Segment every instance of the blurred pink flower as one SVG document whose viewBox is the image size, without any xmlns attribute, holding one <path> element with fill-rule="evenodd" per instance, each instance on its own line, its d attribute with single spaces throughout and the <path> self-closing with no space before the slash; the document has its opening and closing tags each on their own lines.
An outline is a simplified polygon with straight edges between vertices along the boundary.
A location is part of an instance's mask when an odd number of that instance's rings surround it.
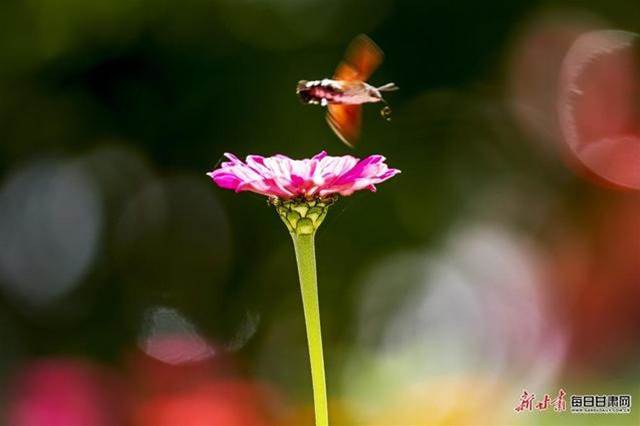
<svg viewBox="0 0 640 426">
<path fill-rule="evenodd" d="M 7 426 L 106 426 L 126 424 L 128 400 L 125 386 L 113 372 L 102 367 L 82 360 L 60 358 L 62 359 L 46 359 L 28 363 L 16 374 L 7 386 L 7 401 L 4 410 Z"/>
<path fill-rule="evenodd" d="M 231 161 L 223 162 L 220 167 L 208 174 L 218 186 L 238 192 L 250 191 L 270 197 L 275 197 L 286 200 L 296 198 L 314 199 L 337 194 L 346 196 L 363 189 L 376 190 L 375 185 L 386 180 L 401 172 L 388 167 L 383 156 L 373 155 L 361 160 L 351 156 L 331 157 L 323 151 L 310 159 L 294 160 L 283 155 L 277 155 L 270 157 L 251 155 L 243 162 L 232 154 L 224 154 Z"/>
</svg>

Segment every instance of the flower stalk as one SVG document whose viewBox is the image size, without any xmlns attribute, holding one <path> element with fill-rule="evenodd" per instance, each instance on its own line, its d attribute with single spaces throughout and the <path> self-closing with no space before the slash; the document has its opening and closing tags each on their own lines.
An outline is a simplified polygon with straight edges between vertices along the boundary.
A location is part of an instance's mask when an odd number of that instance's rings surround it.
<svg viewBox="0 0 640 426">
<path fill-rule="evenodd" d="M 302 234 L 291 233 L 295 251 L 303 305 L 309 354 L 313 392 L 315 420 L 316 426 L 328 426 L 328 408 L 324 362 L 319 305 L 314 238 L 316 233 Z"/>
<path fill-rule="evenodd" d="M 315 422 L 316 426 L 328 426 L 328 408 L 320 316 L 315 253 L 315 233 L 327 214 L 328 208 L 338 197 L 333 196 L 309 200 L 303 198 L 283 201 L 276 198 L 270 200 L 289 231 L 294 247 L 302 297 L 311 373 L 314 404 Z"/>
</svg>

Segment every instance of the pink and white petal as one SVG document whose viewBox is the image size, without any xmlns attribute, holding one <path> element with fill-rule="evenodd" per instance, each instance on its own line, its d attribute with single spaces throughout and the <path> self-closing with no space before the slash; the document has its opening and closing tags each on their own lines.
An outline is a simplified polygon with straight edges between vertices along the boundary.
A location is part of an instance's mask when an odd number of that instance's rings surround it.
<svg viewBox="0 0 640 426">
<path fill-rule="evenodd" d="M 322 175 L 325 179 L 329 176 L 337 177 L 345 173 L 356 165 L 358 161 L 357 159 L 351 156 L 333 157 L 327 156 L 321 160 L 319 167 L 320 167 Z"/>
<path fill-rule="evenodd" d="M 246 159 L 246 163 L 248 167 L 249 167 L 264 177 L 269 178 L 273 177 L 272 171 L 264 164 L 265 160 L 265 157 L 254 155 L 249 155 Z"/>
</svg>

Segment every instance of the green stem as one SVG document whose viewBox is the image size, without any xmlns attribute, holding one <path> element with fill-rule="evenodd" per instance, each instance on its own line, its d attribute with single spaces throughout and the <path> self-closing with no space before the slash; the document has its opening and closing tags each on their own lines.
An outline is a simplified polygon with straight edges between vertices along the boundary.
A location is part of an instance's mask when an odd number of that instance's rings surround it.
<svg viewBox="0 0 640 426">
<path fill-rule="evenodd" d="M 328 408 L 323 353 L 321 329 L 318 294 L 314 240 L 314 233 L 299 235 L 291 232 L 294 245 L 301 289 L 305 320 L 309 354 L 313 389 L 315 420 L 316 426 L 328 426 Z"/>
</svg>

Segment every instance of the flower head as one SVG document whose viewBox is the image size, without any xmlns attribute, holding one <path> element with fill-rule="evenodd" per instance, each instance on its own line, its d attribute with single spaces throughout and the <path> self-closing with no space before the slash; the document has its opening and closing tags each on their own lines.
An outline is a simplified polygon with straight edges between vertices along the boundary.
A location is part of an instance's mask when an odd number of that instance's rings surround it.
<svg viewBox="0 0 640 426">
<path fill-rule="evenodd" d="M 220 167 L 208 174 L 218 186 L 238 192 L 248 191 L 283 200 L 300 199 L 307 200 L 325 198 L 337 194 L 346 196 L 363 189 L 376 190 L 375 185 L 388 179 L 401 171 L 388 167 L 383 156 L 373 155 L 361 160 L 351 156 L 331 157 L 323 151 L 310 159 L 294 160 L 283 155 L 268 157 L 252 155 L 248 156 L 245 163 L 230 153 L 224 154 L 230 161 L 223 162 Z"/>
</svg>

